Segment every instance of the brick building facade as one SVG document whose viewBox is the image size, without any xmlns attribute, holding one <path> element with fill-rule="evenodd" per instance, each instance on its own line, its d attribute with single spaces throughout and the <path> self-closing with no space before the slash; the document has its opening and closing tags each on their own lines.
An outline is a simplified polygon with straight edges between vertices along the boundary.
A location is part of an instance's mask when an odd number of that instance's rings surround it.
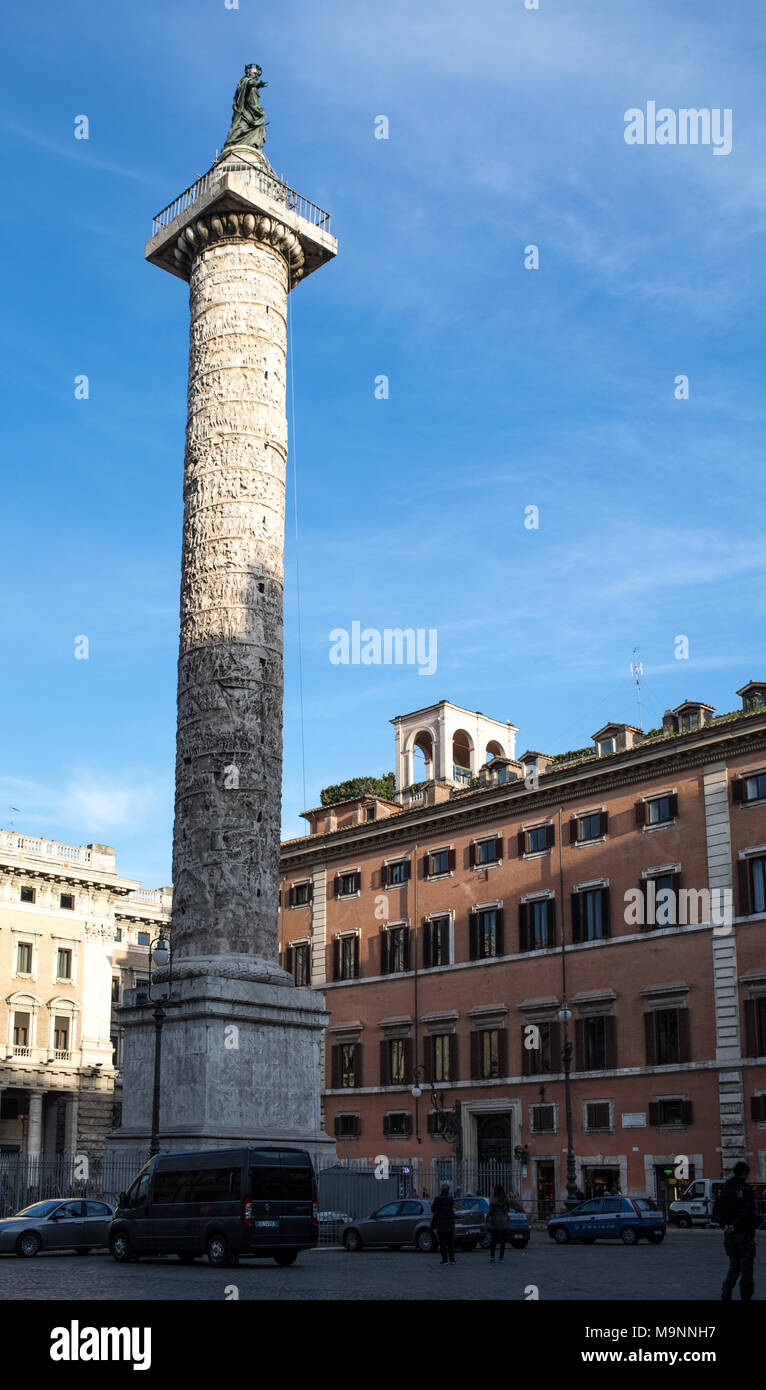
<svg viewBox="0 0 766 1390">
<path fill-rule="evenodd" d="M 310 835 L 283 844 L 280 941 L 283 962 L 301 984 L 324 988 L 331 1015 L 325 1042 L 325 1121 L 342 1157 L 385 1156 L 402 1164 L 439 1159 L 444 1172 L 460 1158 L 474 1168 L 493 1161 L 516 1164 L 517 1188 L 541 1216 L 565 1193 L 567 1136 L 564 1097 L 562 1000 L 571 1010 L 573 1139 L 577 1183 L 588 1196 L 611 1184 L 668 1201 L 688 1176 L 715 1176 L 746 1154 L 755 1180 L 766 1181 L 766 683 L 750 682 L 739 691 L 743 709 L 716 717 L 711 706 L 691 701 L 666 712 L 662 728 L 645 736 L 631 725 L 608 724 L 593 736 L 593 747 L 553 758 L 533 750 L 514 758 L 510 732 L 501 756 L 496 739 L 484 746 L 483 718 L 443 703 L 396 721 L 398 766 L 411 768 L 415 749 L 424 757 L 427 781 L 399 789 L 393 803 L 372 795 L 306 812 Z"/>
</svg>

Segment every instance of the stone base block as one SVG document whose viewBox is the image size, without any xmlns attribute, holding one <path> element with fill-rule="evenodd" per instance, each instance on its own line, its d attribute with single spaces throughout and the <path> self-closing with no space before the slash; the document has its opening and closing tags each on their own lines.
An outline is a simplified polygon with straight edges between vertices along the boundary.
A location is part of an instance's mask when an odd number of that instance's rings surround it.
<svg viewBox="0 0 766 1390">
<path fill-rule="evenodd" d="M 108 1153 L 149 1147 L 151 1131 L 156 1038 L 155 1011 L 162 1007 L 159 1143 L 162 1150 L 226 1147 L 247 1143 L 285 1143 L 305 1147 L 315 1156 L 335 1157 L 335 1143 L 320 1127 L 320 1043 L 329 1016 L 321 992 L 223 974 L 191 973 L 173 981 L 170 997 L 146 1003 L 127 1003 L 119 1013 L 124 1028 L 122 1125 L 107 1138 Z"/>
</svg>

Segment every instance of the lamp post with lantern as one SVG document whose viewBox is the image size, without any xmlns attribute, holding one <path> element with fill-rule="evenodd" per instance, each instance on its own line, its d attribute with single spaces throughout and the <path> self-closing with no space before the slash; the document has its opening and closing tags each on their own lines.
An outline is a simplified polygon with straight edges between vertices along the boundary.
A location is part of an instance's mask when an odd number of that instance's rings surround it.
<svg viewBox="0 0 766 1390">
<path fill-rule="evenodd" d="M 155 1029 L 154 1071 L 151 1138 L 149 1152 L 151 1157 L 160 1152 L 159 1137 L 160 1110 L 161 1062 L 162 1030 L 166 1015 L 160 999 L 153 1013 Z M 162 968 L 169 965 L 171 959 L 170 950 L 162 934 L 150 944 L 150 964 Z M 170 973 L 168 979 L 168 992 L 164 1000 L 169 999 L 172 985 Z M 150 998 L 152 980 L 150 976 Z"/>
</svg>

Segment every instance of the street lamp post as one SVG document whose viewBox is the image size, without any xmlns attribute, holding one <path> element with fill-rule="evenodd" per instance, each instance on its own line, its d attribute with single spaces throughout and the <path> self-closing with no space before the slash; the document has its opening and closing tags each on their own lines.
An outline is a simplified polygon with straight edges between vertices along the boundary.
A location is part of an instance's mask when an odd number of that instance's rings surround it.
<svg viewBox="0 0 766 1390">
<path fill-rule="evenodd" d="M 166 1015 L 160 1000 L 153 1013 L 155 1028 L 154 1068 L 151 1139 L 150 1140 L 150 1158 L 160 1152 L 159 1137 L 160 1111 L 162 1031 Z M 150 962 L 162 968 L 170 962 L 170 952 L 161 934 L 150 945 Z M 171 982 L 169 977 L 167 999 L 170 995 Z M 151 977 L 150 979 L 150 996 L 151 994 Z"/>
<path fill-rule="evenodd" d="M 563 1024 L 564 1034 L 563 1059 L 565 1090 L 565 1104 L 567 1135 L 567 1195 L 565 1201 L 566 1208 L 570 1209 L 579 1204 L 575 1175 L 575 1168 L 570 1075 L 573 1046 L 568 1034 L 568 1025 L 572 1018 L 572 1014 L 564 997 L 558 1016 Z"/>
</svg>

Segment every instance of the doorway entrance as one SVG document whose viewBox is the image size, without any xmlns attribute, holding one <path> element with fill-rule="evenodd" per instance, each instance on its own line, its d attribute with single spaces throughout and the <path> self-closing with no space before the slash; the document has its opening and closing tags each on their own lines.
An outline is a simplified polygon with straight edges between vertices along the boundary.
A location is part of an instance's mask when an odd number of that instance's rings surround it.
<svg viewBox="0 0 766 1390">
<path fill-rule="evenodd" d="M 583 1167 L 583 1186 L 586 1198 L 600 1198 L 609 1192 L 616 1193 L 620 1188 L 620 1172 L 619 1167 Z"/>
<path fill-rule="evenodd" d="M 537 1160 L 537 1171 L 536 1194 L 538 1219 L 544 1221 L 555 1212 L 555 1172 L 553 1162 L 541 1161 Z"/>
</svg>

